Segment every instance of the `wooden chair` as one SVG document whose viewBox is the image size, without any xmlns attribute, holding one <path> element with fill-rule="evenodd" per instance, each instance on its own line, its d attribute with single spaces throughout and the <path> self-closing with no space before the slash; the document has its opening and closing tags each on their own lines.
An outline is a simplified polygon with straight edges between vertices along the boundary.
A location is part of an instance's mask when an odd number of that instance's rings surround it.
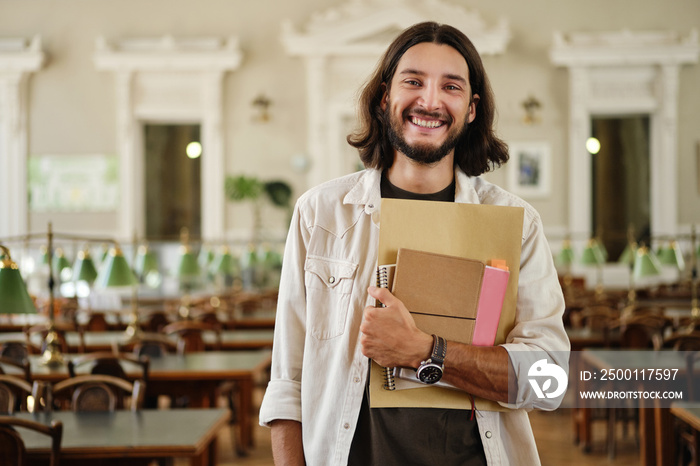
<svg viewBox="0 0 700 466">
<path fill-rule="evenodd" d="M 112 329 L 107 320 L 104 313 L 98 312 L 91 312 L 87 322 L 83 325 L 81 327 L 83 331 L 107 331 Z"/>
<path fill-rule="evenodd" d="M 190 320 L 182 320 L 170 324 L 162 329 L 162 333 L 169 335 L 175 335 L 178 339 L 178 353 L 181 354 L 192 352 L 199 352 L 207 350 L 203 334 L 209 332 L 214 335 L 213 349 L 217 350 L 221 348 L 221 326 Z"/>
<path fill-rule="evenodd" d="M 677 434 L 677 451 L 678 463 L 684 465 L 689 464 L 696 465 L 700 464 L 700 435 L 695 429 L 688 426 L 685 423 L 675 420 L 675 427 Z M 686 401 L 696 401 L 700 400 L 700 376 L 695 367 L 700 358 L 700 351 L 690 351 L 686 357 L 686 375 L 688 398 Z"/>
<path fill-rule="evenodd" d="M 50 466 L 58 466 L 60 461 L 63 426 L 60 421 L 53 420 L 49 426 L 39 422 L 31 420 L 18 418 L 11 416 L 0 416 L 0 463 L 4 466 L 24 466 L 27 462 L 27 454 L 24 442 L 19 434 L 16 430 L 17 427 L 28 429 L 47 435 L 51 438 L 51 446 L 49 460 Z"/>
<path fill-rule="evenodd" d="M 164 327 L 171 323 L 170 319 L 165 311 L 153 311 L 146 316 L 141 322 L 140 325 L 141 329 L 145 332 L 156 333 L 160 332 Z"/>
<path fill-rule="evenodd" d="M 25 411 L 40 411 L 39 400 L 43 397 L 44 383 L 36 381 L 31 383 L 11 375 L 0 374 L 0 413 L 13 414 L 16 410 Z M 27 398 L 31 396 L 35 404 L 29 404 Z"/>
<path fill-rule="evenodd" d="M 177 353 L 177 344 L 171 339 L 164 335 L 156 333 L 144 333 L 134 337 L 127 341 L 113 345 L 113 351 L 116 353 L 130 353 L 136 357 L 159 358 L 166 354 Z M 145 395 L 143 403 L 144 408 L 151 409 L 158 408 L 158 395 Z"/>
<path fill-rule="evenodd" d="M 131 378 L 126 375 L 129 368 L 138 368 L 140 372 L 140 378 L 146 382 L 148 381 L 150 362 L 148 357 L 144 356 L 138 357 L 128 353 L 116 353 L 107 351 L 84 354 L 69 360 L 67 364 L 70 377 L 76 377 L 81 367 L 87 367 L 86 372 L 93 374 L 109 375 L 121 378 L 127 380 Z"/>
<path fill-rule="evenodd" d="M 663 341 L 663 348 L 672 349 L 678 351 L 700 351 L 700 331 L 695 331 L 690 333 L 684 332 L 677 332 L 672 334 Z"/>
<path fill-rule="evenodd" d="M 663 343 L 663 336 L 665 329 L 672 326 L 672 319 L 665 316 L 651 314 L 635 316 L 620 319 L 620 347 L 626 349 L 660 349 Z"/>
<path fill-rule="evenodd" d="M 196 313 L 194 317 L 194 321 L 205 323 L 214 326 L 218 326 L 223 329 L 224 324 L 219 317 L 216 311 L 212 310 L 208 310 L 206 311 L 201 311 Z"/>
<path fill-rule="evenodd" d="M 27 345 L 26 341 L 13 341 L 11 340 L 0 343 L 0 357 L 4 357 L 6 358 L 13 359 L 18 362 L 21 362 L 29 358 L 30 351 Z M 36 348 L 36 349 L 38 353 L 38 348 Z"/>
<path fill-rule="evenodd" d="M 621 317 L 617 323 L 620 333 L 620 349 L 650 349 L 659 350 L 663 345 L 663 334 L 665 329 L 671 325 L 672 321 L 665 316 L 650 312 L 625 318 Z M 608 456 L 611 460 L 616 455 L 616 427 L 618 422 L 623 422 L 623 431 L 626 435 L 629 424 L 637 425 L 638 421 L 638 405 L 633 401 L 627 401 L 621 400 L 606 408 L 605 412 L 607 419 L 607 436 Z"/>
<path fill-rule="evenodd" d="M 0 374 L 6 374 L 6 368 L 10 367 L 21 371 L 26 381 L 31 383 L 32 380 L 31 371 L 29 360 L 25 358 L 25 359 L 20 362 L 13 358 L 8 358 L 0 355 Z"/>
<path fill-rule="evenodd" d="M 125 405 L 124 401 L 127 397 L 130 401 L 130 410 L 135 411 L 141 409 L 145 387 L 144 380 L 137 380 L 132 383 L 119 377 L 97 374 L 90 374 L 73 377 L 47 386 L 46 398 L 51 409 L 61 409 L 67 406 L 74 411 L 107 411 L 112 412 L 117 409 L 123 409 Z"/>
<path fill-rule="evenodd" d="M 156 358 L 161 357 L 165 354 L 177 352 L 177 344 L 170 338 L 165 335 L 158 333 L 143 333 L 123 342 L 118 342 L 113 345 L 113 351 L 117 353 L 130 353 L 137 357 L 142 356 L 146 356 L 150 358 Z"/>
</svg>

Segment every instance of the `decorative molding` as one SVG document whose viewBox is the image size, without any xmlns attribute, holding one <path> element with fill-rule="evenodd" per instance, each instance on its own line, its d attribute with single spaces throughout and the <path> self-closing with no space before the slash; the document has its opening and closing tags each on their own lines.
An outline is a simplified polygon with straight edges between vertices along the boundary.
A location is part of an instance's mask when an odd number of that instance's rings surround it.
<svg viewBox="0 0 700 466">
<path fill-rule="evenodd" d="M 27 172 L 28 150 L 28 114 L 27 87 L 30 74 L 39 71 L 45 64 L 46 56 L 42 49 L 41 37 L 37 35 L 29 40 L 21 38 L 0 38 L 0 219 L 0 236 L 14 236 L 25 233 L 28 228 Z"/>
<path fill-rule="evenodd" d="M 698 30 L 694 28 L 685 38 L 673 31 L 653 31 L 639 32 L 627 30 L 611 32 L 589 33 L 577 32 L 566 34 L 556 31 L 553 40 L 554 44 L 550 52 L 552 62 L 561 66 L 607 66 L 656 65 L 696 63 L 698 59 Z"/>
<path fill-rule="evenodd" d="M 303 27 L 297 29 L 290 20 L 283 22 L 281 39 L 288 54 L 303 58 L 306 66 L 307 92 L 307 144 L 311 162 L 307 183 L 313 185 L 347 173 L 349 168 L 340 150 L 341 144 L 336 139 L 346 117 L 355 117 L 354 96 L 388 46 L 400 31 L 414 24 L 425 21 L 434 21 L 451 25 L 463 31 L 468 31 L 468 36 L 482 55 L 492 55 L 504 53 L 511 36 L 509 25 L 505 19 L 500 20 L 496 26 L 488 27 L 478 13 L 442 0 L 348 0 L 343 5 L 314 13 Z"/>
<path fill-rule="evenodd" d="M 240 65 L 243 57 L 237 37 L 222 39 L 210 37 L 182 39 L 167 35 L 159 38 L 130 38 L 110 43 L 103 37 L 97 39 L 94 60 L 97 69 L 115 72 L 117 111 L 117 136 L 120 161 L 122 208 L 120 212 L 120 237 L 129 238 L 135 233 L 143 235 L 145 227 L 144 149 L 140 127 L 144 122 L 200 122 L 202 142 L 207 154 L 201 161 L 202 191 L 202 237 L 207 240 L 224 237 L 225 198 L 223 186 L 225 166 L 223 111 L 223 77 L 226 72 L 236 70 Z"/>
<path fill-rule="evenodd" d="M 590 159 L 585 147 L 585 140 L 590 135 L 592 115 L 650 114 L 651 225 L 652 234 L 675 234 L 677 229 L 678 191 L 667 187 L 677 185 L 677 137 L 679 70 L 681 65 L 697 63 L 700 52 L 697 30 L 692 30 L 686 37 L 674 32 L 635 32 L 625 30 L 617 32 L 554 34 L 553 45 L 550 51 L 550 59 L 555 65 L 568 67 L 570 75 L 569 156 L 569 231 L 591 231 L 591 170 Z"/>
<path fill-rule="evenodd" d="M 290 21 L 283 22 L 283 42 L 291 55 L 309 56 L 314 55 L 381 55 L 397 32 L 417 23 L 430 20 L 452 25 L 463 31 L 469 31 L 469 37 L 481 54 L 499 54 L 504 52 L 511 37 L 508 22 L 503 18 L 495 27 L 489 28 L 477 12 L 440 0 L 350 0 L 343 5 L 313 14 L 302 32 L 295 29 Z"/>
<path fill-rule="evenodd" d="M 159 38 L 132 38 L 110 43 L 103 37 L 97 37 L 94 59 L 97 68 L 103 70 L 120 70 L 157 71 L 172 70 L 183 71 L 188 70 L 192 71 L 213 70 L 227 71 L 239 68 L 243 56 L 236 37 L 230 37 L 225 40 L 217 38 L 193 38 L 187 39 L 175 38 L 169 34 Z"/>
</svg>

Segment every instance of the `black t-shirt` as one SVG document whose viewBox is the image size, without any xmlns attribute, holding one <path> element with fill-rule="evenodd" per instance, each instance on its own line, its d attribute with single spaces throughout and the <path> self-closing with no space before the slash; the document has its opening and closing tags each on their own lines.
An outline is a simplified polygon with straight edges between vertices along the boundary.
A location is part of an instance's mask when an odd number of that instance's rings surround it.
<svg viewBox="0 0 700 466">
<path fill-rule="evenodd" d="M 367 385 L 350 451 L 348 465 L 355 466 L 382 465 L 382 466 L 431 465 L 437 464 L 442 466 L 463 465 L 476 466 L 487 465 L 476 421 L 469 410 L 425 408 L 369 408 L 369 389 Z M 394 198 L 453 202 L 455 194 L 455 180 L 441 192 L 423 195 L 405 191 L 391 184 L 386 177 L 382 174 L 381 187 L 382 198 Z"/>
</svg>

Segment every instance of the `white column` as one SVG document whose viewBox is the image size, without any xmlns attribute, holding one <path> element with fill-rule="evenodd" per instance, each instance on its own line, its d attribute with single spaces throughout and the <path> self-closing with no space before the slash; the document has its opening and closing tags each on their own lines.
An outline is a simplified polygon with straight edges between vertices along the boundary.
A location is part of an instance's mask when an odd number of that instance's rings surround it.
<svg viewBox="0 0 700 466">
<path fill-rule="evenodd" d="M 26 76 L 22 73 L 7 73 L 0 75 L 0 236 L 15 236 L 26 232 L 28 227 L 27 141 L 26 82 Z"/>
<path fill-rule="evenodd" d="M 144 174 L 142 161 L 137 158 L 136 151 L 140 139 L 138 123 L 133 115 L 132 89 L 134 74 L 131 70 L 123 70 L 115 73 L 116 85 L 117 119 L 117 136 L 120 165 L 120 206 L 119 239 L 128 240 L 133 237 L 135 231 L 139 237 L 143 235 L 144 210 L 143 203 L 143 178 Z"/>
<path fill-rule="evenodd" d="M 329 165 L 326 138 L 326 124 L 324 116 L 325 89 L 323 76 L 325 65 L 325 58 L 320 56 L 306 57 L 307 80 L 306 84 L 308 121 L 307 138 L 308 149 L 311 160 L 311 165 L 308 175 L 309 186 L 314 186 L 330 178 L 328 170 Z"/>
<path fill-rule="evenodd" d="M 206 240 L 222 239 L 224 234 L 225 197 L 224 190 L 225 168 L 223 122 L 223 101 L 222 97 L 223 71 L 203 73 L 203 101 L 204 111 L 202 125 L 202 141 L 203 151 L 201 165 L 201 218 L 202 238 Z"/>
<path fill-rule="evenodd" d="M 569 141 L 569 228 L 572 233 L 590 232 L 591 228 L 591 182 L 592 178 L 590 156 L 585 147 L 585 141 L 590 136 L 591 128 L 590 118 L 587 109 L 586 101 L 589 96 L 588 87 L 589 82 L 586 69 L 581 67 L 571 67 L 570 72 L 570 118 Z"/>
<path fill-rule="evenodd" d="M 652 134 L 656 140 L 652 142 L 651 167 L 651 227 L 653 235 L 673 235 L 677 232 L 678 210 L 677 201 L 678 197 L 677 148 L 677 110 L 679 79 L 679 67 L 675 65 L 665 65 L 660 68 L 658 82 L 658 95 L 657 100 L 659 107 L 653 119 Z"/>
</svg>

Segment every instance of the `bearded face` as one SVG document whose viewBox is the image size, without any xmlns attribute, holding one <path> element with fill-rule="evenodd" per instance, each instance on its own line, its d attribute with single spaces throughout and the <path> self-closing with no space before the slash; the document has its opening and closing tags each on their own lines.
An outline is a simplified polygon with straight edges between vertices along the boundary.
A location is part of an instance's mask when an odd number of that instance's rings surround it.
<svg viewBox="0 0 700 466">
<path fill-rule="evenodd" d="M 420 142 L 410 143 L 403 137 L 403 130 L 404 122 L 410 121 L 412 115 L 414 119 L 421 116 L 431 120 L 445 121 L 445 124 L 452 125 L 455 120 L 448 115 L 444 115 L 438 112 L 429 112 L 420 108 L 407 109 L 399 116 L 393 115 L 390 111 L 390 105 L 386 105 L 384 112 L 385 121 L 389 123 L 387 133 L 390 142 L 393 148 L 419 164 L 430 165 L 439 162 L 451 152 L 456 146 L 461 137 L 465 134 L 468 126 L 466 118 L 463 125 L 450 127 L 445 138 L 442 143 Z"/>
</svg>

